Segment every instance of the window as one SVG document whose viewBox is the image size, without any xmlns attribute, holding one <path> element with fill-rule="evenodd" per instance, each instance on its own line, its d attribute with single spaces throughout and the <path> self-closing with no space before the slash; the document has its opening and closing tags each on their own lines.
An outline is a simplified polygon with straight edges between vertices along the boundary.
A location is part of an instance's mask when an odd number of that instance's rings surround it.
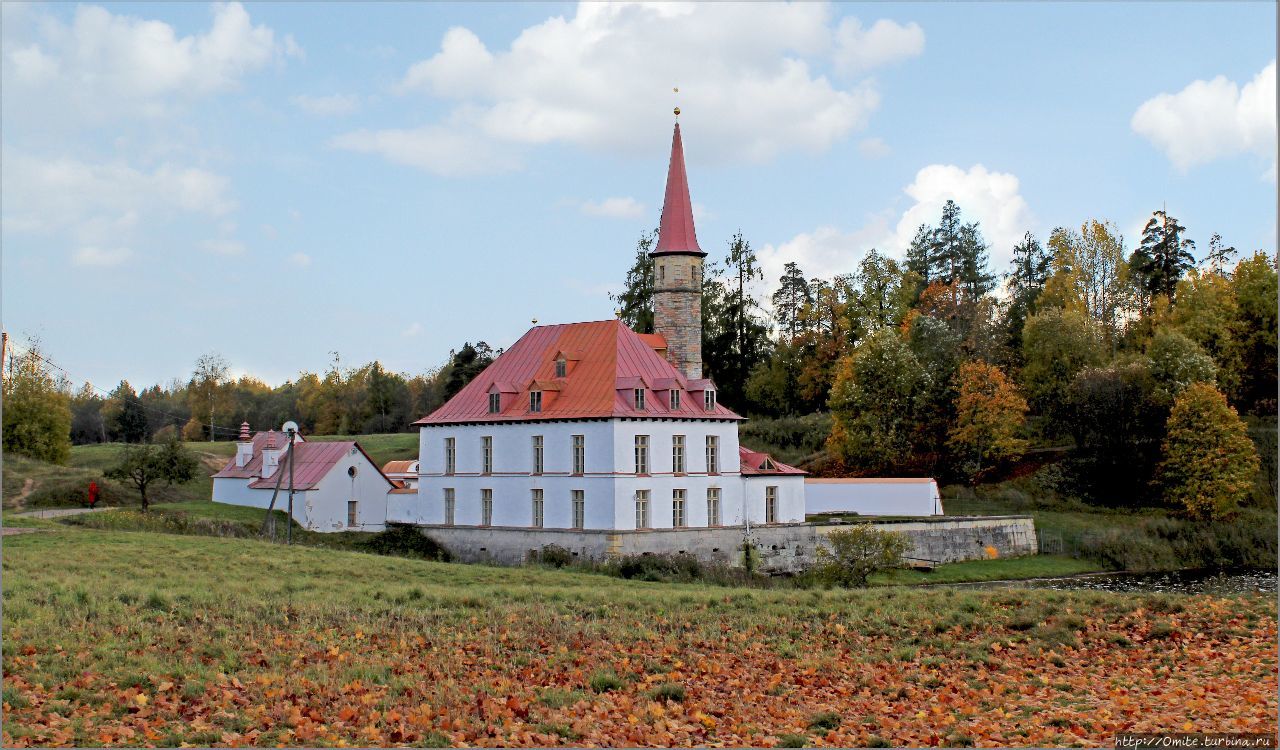
<svg viewBox="0 0 1280 750">
<path fill-rule="evenodd" d="M 665 281 L 665 264 L 658 264 L 659 276 L 659 281 Z"/>
<path fill-rule="evenodd" d="M 482 474 L 491 474 L 493 469 L 493 438 L 490 436 L 482 436 Z"/>
<path fill-rule="evenodd" d="M 531 391 L 529 395 L 529 412 L 538 413 L 542 411 L 542 391 Z"/>
<path fill-rule="evenodd" d="M 686 526 L 686 515 L 685 510 L 686 490 L 682 489 L 673 489 L 672 514 L 672 526 L 678 528 Z"/>
<path fill-rule="evenodd" d="M 708 474 L 719 474 L 718 453 L 718 436 L 710 435 L 706 437 L 706 470 Z"/>
<path fill-rule="evenodd" d="M 544 524 L 544 491 L 541 489 L 532 489 L 532 526 L 536 528 L 541 528 Z"/>
<path fill-rule="evenodd" d="M 481 525 L 487 526 L 492 525 L 493 507 L 493 490 L 487 488 L 481 490 Z"/>
<path fill-rule="evenodd" d="M 444 488 L 444 523 L 447 525 L 453 525 L 455 521 L 456 497 L 454 488 Z"/>
<path fill-rule="evenodd" d="M 675 435 L 672 439 L 672 460 L 673 472 L 677 474 L 681 474 L 685 473 L 685 436 L 681 435 Z"/>
<path fill-rule="evenodd" d="M 708 488 L 707 493 L 707 526 L 718 526 L 721 524 L 720 515 L 720 488 Z"/>
<path fill-rule="evenodd" d="M 649 528 L 649 502 L 650 492 L 647 490 L 638 490 L 635 495 L 636 515 L 636 529 L 642 529 Z"/>
<path fill-rule="evenodd" d="M 555 378 L 562 378 L 566 377 L 567 369 L 567 361 L 563 358 L 555 360 Z"/>
<path fill-rule="evenodd" d="M 585 435 L 572 435 L 572 456 L 573 464 L 572 473 L 576 475 L 581 475 L 585 473 Z"/>
<path fill-rule="evenodd" d="M 672 388 L 669 393 L 669 405 L 671 410 L 678 410 L 680 406 L 680 391 Z"/>
<path fill-rule="evenodd" d="M 499 393 L 491 393 L 488 395 L 489 401 L 489 413 L 496 413 L 500 412 L 501 394 Z"/>
<path fill-rule="evenodd" d="M 645 410 L 645 392 L 643 388 L 635 388 L 633 394 L 635 410 Z"/>
<path fill-rule="evenodd" d="M 571 490 L 572 510 L 572 528 L 577 529 L 583 529 L 585 518 L 585 494 L 584 490 Z"/>
<path fill-rule="evenodd" d="M 766 486 L 765 509 L 765 522 L 770 524 L 778 522 L 778 487 L 774 486 Z"/>
<path fill-rule="evenodd" d="M 635 474 L 647 474 L 649 462 L 649 436 L 645 435 L 635 435 Z"/>
<path fill-rule="evenodd" d="M 356 527 L 358 519 L 357 501 L 348 501 L 347 506 L 347 523 L 348 527 Z"/>
<path fill-rule="evenodd" d="M 704 407 L 706 411 L 713 411 L 716 406 L 716 391 L 708 389 L 704 393 Z"/>
<path fill-rule="evenodd" d="M 456 447 L 455 438 L 449 437 L 445 439 L 445 467 L 444 474 L 449 475 L 454 474 L 456 469 Z"/>
<path fill-rule="evenodd" d="M 533 474 L 537 475 L 543 473 L 544 469 L 544 441 L 543 436 L 539 435 L 532 436 L 533 458 Z"/>
</svg>

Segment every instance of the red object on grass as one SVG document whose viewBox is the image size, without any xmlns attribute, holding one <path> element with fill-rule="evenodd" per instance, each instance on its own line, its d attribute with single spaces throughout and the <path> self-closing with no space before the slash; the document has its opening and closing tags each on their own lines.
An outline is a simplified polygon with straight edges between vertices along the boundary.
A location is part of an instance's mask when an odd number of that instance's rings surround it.
<svg viewBox="0 0 1280 750">
<path fill-rule="evenodd" d="M 95 481 L 91 480 L 88 486 L 88 504 L 90 508 L 94 508 L 99 496 L 99 488 Z"/>
</svg>

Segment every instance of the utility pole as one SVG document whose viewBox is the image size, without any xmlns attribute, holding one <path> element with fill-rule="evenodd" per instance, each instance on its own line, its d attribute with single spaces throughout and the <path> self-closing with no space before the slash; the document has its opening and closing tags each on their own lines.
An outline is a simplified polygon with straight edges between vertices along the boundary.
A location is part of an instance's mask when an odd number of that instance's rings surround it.
<svg viewBox="0 0 1280 750">
<path fill-rule="evenodd" d="M 291 429 L 286 432 L 288 437 L 289 443 L 286 459 L 288 463 L 289 481 L 288 508 L 287 535 L 287 544 L 291 544 L 292 520 L 293 522 L 294 508 L 293 504 L 294 498 L 294 462 L 293 458 L 295 437 L 295 430 Z"/>
</svg>

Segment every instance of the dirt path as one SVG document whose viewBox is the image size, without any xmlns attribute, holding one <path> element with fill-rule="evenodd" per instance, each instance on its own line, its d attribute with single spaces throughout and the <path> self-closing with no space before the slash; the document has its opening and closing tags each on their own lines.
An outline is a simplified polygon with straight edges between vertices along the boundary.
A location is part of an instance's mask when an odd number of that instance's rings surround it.
<svg viewBox="0 0 1280 750">
<path fill-rule="evenodd" d="M 33 479 L 28 476 L 25 480 L 22 488 L 14 499 L 13 509 L 21 509 L 24 505 L 25 499 L 35 490 L 35 483 Z"/>
<path fill-rule="evenodd" d="M 0 529 L 0 536 L 7 536 L 16 535 L 40 531 L 43 529 L 20 527 L 7 527 Z"/>
<path fill-rule="evenodd" d="M 20 517 L 45 518 L 53 518 L 105 511 L 113 509 L 108 507 L 96 507 L 94 508 L 51 508 L 12 514 Z"/>
</svg>

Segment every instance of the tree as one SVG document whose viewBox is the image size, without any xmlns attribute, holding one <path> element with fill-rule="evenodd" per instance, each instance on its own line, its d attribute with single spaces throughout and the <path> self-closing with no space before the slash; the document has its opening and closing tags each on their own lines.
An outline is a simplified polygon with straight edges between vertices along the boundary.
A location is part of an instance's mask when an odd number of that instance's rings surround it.
<svg viewBox="0 0 1280 750">
<path fill-rule="evenodd" d="M 1239 305 L 1232 281 L 1220 274 L 1193 269 L 1178 282 L 1177 298 L 1167 318 L 1171 326 L 1194 341 L 1213 358 L 1218 370 L 1218 383 L 1225 393 L 1236 392 L 1237 379 L 1242 373 L 1236 357 L 1244 353 L 1235 339 L 1238 332 Z"/>
<path fill-rule="evenodd" d="M 1052 272 L 1040 297 L 1040 309 L 1050 306 L 1082 312 L 1099 324 L 1109 347 L 1115 350 L 1131 299 L 1128 267 L 1125 262 L 1123 238 L 1112 223 L 1091 220 L 1082 224 L 1079 233 L 1061 228 L 1055 229 L 1048 242 L 1053 254 Z"/>
<path fill-rule="evenodd" d="M 784 341 L 788 343 L 794 342 L 804 330 L 803 312 L 812 302 L 809 286 L 802 272 L 796 263 L 788 262 L 785 267 L 783 276 L 779 280 L 779 286 L 772 296 L 771 300 L 773 305 L 775 319 L 779 326 L 780 335 L 785 336 Z"/>
<path fill-rule="evenodd" d="M 847 529 L 838 530 L 825 535 L 825 544 L 819 545 L 817 552 L 818 564 L 816 570 L 818 577 L 833 584 L 845 587 L 864 587 L 870 575 L 878 571 L 902 566 L 902 559 L 912 548 L 911 542 L 904 534 L 879 529 L 869 524 L 858 524 Z"/>
<path fill-rule="evenodd" d="M 445 382 L 444 395 L 446 400 L 450 399 L 477 376 L 495 360 L 495 352 L 486 342 L 480 341 L 474 346 L 469 342 L 464 343 L 463 347 L 455 352 L 451 352 L 451 360 L 448 366 L 448 372 Z"/>
<path fill-rule="evenodd" d="M 713 292 L 710 306 L 703 309 L 704 325 L 712 317 L 711 329 L 716 333 L 703 346 L 710 377 L 715 380 L 725 403 L 740 404 L 745 400 L 746 382 L 751 372 L 769 353 L 768 327 L 761 320 L 760 304 L 753 295 L 752 286 L 763 278 L 756 256 L 748 242 L 739 231 L 730 241 L 724 267 L 724 275 L 704 280 L 704 301 L 707 286 L 719 285 L 719 294 Z"/>
<path fill-rule="evenodd" d="M 654 284 L 654 261 L 649 255 L 653 248 L 657 238 L 657 229 L 651 232 L 642 233 L 637 243 L 636 252 L 632 267 L 627 271 L 623 290 L 619 293 L 610 295 L 610 299 L 619 306 L 618 311 L 619 319 L 637 333 L 652 333 L 654 329 L 654 310 L 653 306 Z"/>
<path fill-rule="evenodd" d="M 1203 261 L 1211 271 L 1221 273 L 1225 271 L 1227 265 L 1238 250 L 1234 247 L 1225 245 L 1219 233 L 1213 233 L 1209 241 L 1209 249 Z"/>
<path fill-rule="evenodd" d="M 199 466 L 198 460 L 176 439 L 163 446 L 148 443 L 126 446 L 118 463 L 103 473 L 106 477 L 131 482 L 140 494 L 142 511 L 146 512 L 149 508 L 148 490 L 156 481 L 164 481 L 169 484 L 184 483 L 193 479 Z"/>
<path fill-rule="evenodd" d="M 69 382 L 54 376 L 42 353 L 39 341 L 33 338 L 28 340 L 25 351 L 10 354 L 7 371 L 3 373 L 3 451 L 22 454 L 35 459 L 55 463 L 65 463 L 70 455 L 72 414 Z"/>
<path fill-rule="evenodd" d="M 1037 311 L 1037 302 L 1051 273 L 1053 256 L 1030 232 L 1026 232 L 1022 241 L 1013 247 L 1011 269 L 1007 279 L 1007 287 L 1009 295 L 1005 316 L 1005 328 L 1012 347 L 1018 348 L 1021 342 L 1022 332 L 1026 319 Z"/>
<path fill-rule="evenodd" d="M 1022 382 L 1032 408 L 1036 413 L 1053 417 L 1060 417 L 1068 385 L 1080 371 L 1086 367 L 1101 364 L 1103 357 L 1100 337 L 1096 325 L 1080 311 L 1049 308 L 1031 316 L 1024 327 L 1022 347 L 1023 359 Z"/>
<path fill-rule="evenodd" d="M 116 388 L 112 391 L 104 408 L 104 415 L 107 419 L 107 426 L 115 440 L 130 443 L 144 442 L 148 435 L 148 421 L 146 413 L 137 395 L 128 381 L 122 380 Z"/>
<path fill-rule="evenodd" d="M 907 328 L 908 345 L 920 367 L 929 377 L 922 380 L 914 400 L 915 432 L 914 442 L 917 448 L 929 453 L 934 460 L 939 458 L 946 444 L 948 427 L 955 422 L 956 382 L 954 376 L 960 361 L 961 338 L 956 330 L 943 321 L 926 314 L 917 314 L 912 316 Z"/>
<path fill-rule="evenodd" d="M 1168 406 L 1162 404 L 1156 393 L 1156 384 L 1151 375 L 1149 361 L 1138 359 L 1133 361 L 1083 369 L 1072 380 L 1057 411 L 1059 424 L 1074 438 L 1075 444 L 1070 464 L 1081 492 L 1106 505 L 1138 505 L 1148 496 L 1150 479 L 1159 460 L 1159 447 Z"/>
<path fill-rule="evenodd" d="M 102 412 L 105 401 L 89 383 L 85 383 L 72 397 L 70 406 L 72 411 L 71 442 L 76 445 L 107 442 L 105 421 Z"/>
<path fill-rule="evenodd" d="M 208 433 L 210 441 L 217 440 L 215 415 L 224 396 L 224 386 L 226 382 L 228 370 L 228 362 L 217 352 L 202 355 L 197 360 L 193 374 L 188 386 L 188 393 L 191 400 L 191 410 L 193 414 L 208 414 Z"/>
<path fill-rule="evenodd" d="M 860 262 L 856 280 L 856 287 L 850 295 L 850 305 L 859 324 L 855 336 L 859 340 L 869 334 L 886 327 L 895 327 L 901 324 L 910 306 L 914 294 L 915 278 L 907 275 L 895 260 L 884 255 L 872 247 Z"/>
<path fill-rule="evenodd" d="M 1221 519 L 1232 514 L 1240 502 L 1250 494 L 1259 465 L 1259 460 L 1254 446 L 1247 434 L 1246 426 L 1221 392 L 1206 383 L 1196 383 L 1185 389 L 1175 402 L 1167 423 L 1167 435 L 1163 447 L 1163 460 L 1159 468 L 1159 481 L 1169 501 L 1183 508 L 1190 517 L 1203 520 Z"/>
<path fill-rule="evenodd" d="M 1230 346 L 1232 350 L 1225 359 L 1236 371 L 1231 377 L 1233 401 L 1243 409 L 1256 414 L 1275 415 L 1277 406 L 1277 274 L 1275 261 L 1260 251 L 1236 264 L 1230 283 L 1236 303 L 1236 312 L 1231 324 Z"/>
<path fill-rule="evenodd" d="M 1186 387 L 1196 382 L 1215 384 L 1217 368 L 1212 358 L 1194 341 L 1176 330 L 1161 328 L 1147 345 L 1146 354 L 1149 361 L 1151 374 L 1156 384 L 1156 395 L 1165 405 L 1169 409 L 1176 398 Z"/>
<path fill-rule="evenodd" d="M 874 334 L 850 355 L 840 360 L 829 403 L 834 423 L 826 445 L 836 460 L 846 467 L 860 473 L 872 474 L 887 470 L 903 462 L 911 452 L 918 394 L 929 384 L 929 376 L 896 330 L 886 329 Z"/>
<path fill-rule="evenodd" d="M 952 200 L 948 200 L 943 208 L 939 225 L 932 232 L 930 259 L 931 271 L 928 281 L 940 281 L 944 283 L 960 282 L 960 287 L 971 300 L 983 296 L 994 287 L 994 276 L 987 271 L 988 249 L 976 223 L 961 224 L 960 207 Z"/>
<path fill-rule="evenodd" d="M 960 366 L 956 376 L 957 401 L 956 405 L 957 421 L 949 436 L 949 443 L 956 453 L 966 457 L 972 467 L 971 476 L 977 478 L 984 468 L 995 462 L 1017 460 L 1026 451 L 1027 441 L 1019 436 L 1022 430 L 1028 405 L 1015 386 L 997 366 L 981 362 L 967 362 Z"/>
<path fill-rule="evenodd" d="M 1186 228 L 1163 210 L 1155 211 L 1145 226 L 1140 246 L 1130 255 L 1129 264 L 1141 289 L 1148 295 L 1148 299 L 1161 295 L 1173 301 L 1178 282 L 1184 273 L 1194 267 L 1195 241 L 1182 238 Z"/>
</svg>

